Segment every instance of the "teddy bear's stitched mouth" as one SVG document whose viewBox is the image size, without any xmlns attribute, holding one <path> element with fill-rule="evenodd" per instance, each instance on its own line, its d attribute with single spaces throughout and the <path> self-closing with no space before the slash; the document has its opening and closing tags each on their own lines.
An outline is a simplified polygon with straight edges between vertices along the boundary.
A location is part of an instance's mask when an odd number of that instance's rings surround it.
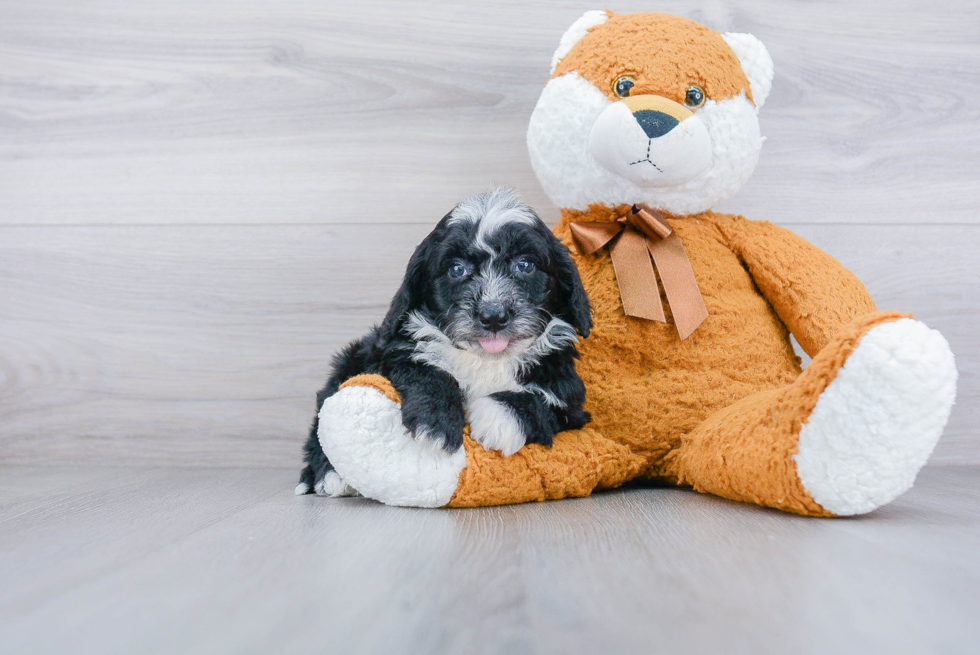
<svg viewBox="0 0 980 655">
<path fill-rule="evenodd" d="M 588 151 L 600 167 L 640 187 L 666 187 L 685 183 L 704 173 L 710 167 L 712 150 L 711 137 L 703 120 L 694 114 L 660 136 L 650 136 L 621 101 L 606 106 L 593 123 L 589 136 Z"/>
<path fill-rule="evenodd" d="M 658 167 L 649 157 L 650 150 L 652 145 L 652 138 L 648 138 L 648 143 L 646 155 L 645 159 L 638 160 L 629 164 L 631 166 L 638 164 L 644 163 L 644 162 L 648 163 L 655 168 L 655 169 L 663 174 L 663 170 Z"/>
<path fill-rule="evenodd" d="M 629 164 L 631 166 L 644 163 L 648 163 L 655 168 L 659 172 L 663 173 L 662 169 L 661 169 L 653 162 L 648 158 L 636 161 Z"/>
</svg>

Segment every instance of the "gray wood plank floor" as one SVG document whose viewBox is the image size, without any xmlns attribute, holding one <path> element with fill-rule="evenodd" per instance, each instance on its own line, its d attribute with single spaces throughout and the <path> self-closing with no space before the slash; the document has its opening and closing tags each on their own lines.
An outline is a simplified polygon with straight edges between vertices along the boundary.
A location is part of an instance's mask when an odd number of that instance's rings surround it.
<svg viewBox="0 0 980 655">
<path fill-rule="evenodd" d="M 389 508 L 366 500 L 291 496 L 295 470 L 56 468 L 0 468 L 0 653 L 426 653 L 430 652 L 577 653 L 971 653 L 980 637 L 980 467 L 926 467 L 913 490 L 892 504 L 868 516 L 844 520 L 807 519 L 674 489 L 632 488 L 575 500 L 476 510 L 420 510 Z"/>
</svg>

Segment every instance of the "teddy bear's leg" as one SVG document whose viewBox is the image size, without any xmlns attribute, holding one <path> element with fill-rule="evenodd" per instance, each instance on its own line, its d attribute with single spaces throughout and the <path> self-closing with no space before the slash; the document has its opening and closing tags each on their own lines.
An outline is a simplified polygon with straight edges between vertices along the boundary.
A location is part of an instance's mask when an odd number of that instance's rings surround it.
<svg viewBox="0 0 980 655">
<path fill-rule="evenodd" d="M 451 507 L 470 507 L 509 504 L 589 495 L 593 490 L 617 487 L 636 477 L 646 462 L 627 448 L 605 438 L 596 429 L 587 428 L 558 433 L 551 448 L 536 444 L 529 444 L 507 458 L 497 451 L 488 451 L 467 436 L 464 440 L 467 463 L 460 475 L 458 488 L 447 505 Z"/>
<path fill-rule="evenodd" d="M 341 478 L 364 496 L 392 505 L 423 507 L 496 505 L 586 495 L 596 488 L 615 487 L 636 476 L 644 462 L 625 448 L 606 439 L 590 428 L 557 434 L 552 449 L 532 443 L 510 457 L 484 449 L 467 435 L 464 439 L 464 447 L 452 455 L 429 443 L 416 441 L 401 422 L 399 395 L 385 378 L 375 375 L 361 375 L 347 380 L 337 393 L 324 401 L 319 416 L 319 437 L 322 447 Z"/>
<path fill-rule="evenodd" d="M 893 500 L 911 486 L 919 469 L 925 464 L 943 430 L 954 400 L 957 375 L 952 354 L 943 335 L 919 322 L 895 313 L 873 313 L 855 319 L 822 349 L 799 378 L 789 387 L 758 393 L 717 412 L 683 440 L 682 446 L 668 457 L 669 476 L 700 491 L 807 515 L 840 516 L 867 513 Z"/>
</svg>

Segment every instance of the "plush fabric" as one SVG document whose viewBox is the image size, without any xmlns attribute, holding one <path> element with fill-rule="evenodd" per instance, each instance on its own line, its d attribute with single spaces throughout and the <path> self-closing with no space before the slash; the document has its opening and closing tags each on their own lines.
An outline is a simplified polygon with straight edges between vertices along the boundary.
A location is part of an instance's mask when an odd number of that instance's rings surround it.
<svg viewBox="0 0 980 655">
<path fill-rule="evenodd" d="M 601 24 L 590 29 L 560 61 L 552 74 L 552 79 L 571 72 L 579 74 L 608 95 L 611 100 L 618 100 L 613 91 L 614 80 L 623 75 L 633 75 L 638 80 L 632 95 L 653 93 L 682 104 L 688 87 L 692 81 L 701 86 L 709 98 L 718 100 L 732 97 L 744 91 L 752 99 L 750 84 L 737 56 L 721 34 L 687 19 L 665 14 L 614 14 Z M 605 37 L 611 32 L 616 34 L 615 40 Z"/>
<path fill-rule="evenodd" d="M 563 209 L 554 233 L 570 248 L 593 307 L 593 333 L 580 343 L 581 359 L 577 369 L 585 383 L 592 421 L 586 428 L 556 435 L 552 449 L 531 444 L 508 458 L 464 438 L 465 466 L 443 467 L 433 485 L 456 488 L 447 506 L 467 507 L 581 496 L 640 478 L 693 487 L 697 491 L 810 516 L 824 517 L 864 513 L 888 502 L 909 487 L 940 436 L 954 401 L 957 374 L 952 354 L 943 336 L 901 313 L 879 311 L 863 284 L 834 258 L 782 227 L 703 209 L 740 186 L 753 169 L 760 143 L 756 114 L 771 86 L 772 63 L 763 45 L 751 35 L 721 34 L 688 20 L 661 14 L 614 15 L 590 12 L 568 30 L 554 58 L 554 72 L 531 119 L 528 138 L 533 164 L 547 192 Z M 627 74 L 637 81 L 632 91 L 682 103 L 692 83 L 704 89 L 709 99 L 700 110 L 712 141 L 712 167 L 680 186 L 636 186 L 597 166 L 589 151 L 588 134 L 600 113 L 620 100 L 612 91 L 616 79 Z M 680 339 L 665 301 L 666 323 L 625 316 L 609 250 L 580 254 L 571 239 L 570 225 L 576 222 L 612 222 L 628 213 L 633 203 L 642 201 L 660 209 L 686 249 L 709 316 L 688 338 Z M 369 469 L 359 458 L 349 458 L 336 469 L 351 484 L 385 477 L 386 472 Z M 320 438 L 331 461 L 350 448 L 351 437 L 321 431 Z M 394 404 L 398 398 L 385 379 L 375 376 L 350 383 L 374 388 Z M 404 505 L 405 493 L 381 483 L 376 499 Z M 813 360 L 804 372 L 790 342 L 791 333 Z M 397 443 L 398 435 L 377 435 L 377 442 Z M 581 206 L 583 187 L 593 200 Z M 347 412 L 342 403 L 334 403 L 333 411 Z"/>
<path fill-rule="evenodd" d="M 638 475 L 683 484 L 738 500 L 747 500 L 802 513 L 826 514 L 800 486 L 794 475 L 788 475 L 799 427 L 859 336 L 878 323 L 902 317 L 898 313 L 876 313 L 874 303 L 858 280 L 830 256 L 780 227 L 711 212 L 695 216 L 667 218 L 686 246 L 710 316 L 688 340 L 680 341 L 666 305 L 667 323 L 630 318 L 623 312 L 612 264 L 605 250 L 591 256 L 573 255 L 595 311 L 592 336 L 582 342 L 579 371 L 588 390 L 586 407 L 594 419 L 589 428 L 558 436 L 548 465 L 561 469 L 565 486 L 542 482 L 554 472 L 537 465 L 544 449 L 528 447 L 509 460 L 470 446 L 459 489 L 449 505 L 458 506 L 543 499 L 563 495 L 583 495 L 584 481 L 625 481 Z M 803 376 L 780 315 L 798 307 L 816 318 L 799 331 L 811 353 L 822 352 Z M 573 249 L 568 224 L 574 221 L 612 221 L 629 211 L 629 206 L 596 207 L 588 212 L 565 211 L 555 233 Z M 784 421 L 777 426 L 766 423 L 774 404 L 779 404 Z M 488 493 L 491 479 L 510 494 Z M 768 276 L 765 284 L 755 282 L 753 268 Z M 828 334 L 838 335 L 834 347 L 827 347 Z M 479 479 L 469 474 L 471 466 L 481 471 Z"/>
</svg>

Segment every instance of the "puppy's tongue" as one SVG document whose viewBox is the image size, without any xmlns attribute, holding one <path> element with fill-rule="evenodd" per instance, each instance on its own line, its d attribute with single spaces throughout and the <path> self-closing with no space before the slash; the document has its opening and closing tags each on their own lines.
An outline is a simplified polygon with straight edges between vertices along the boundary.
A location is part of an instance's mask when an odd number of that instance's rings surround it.
<svg viewBox="0 0 980 655">
<path fill-rule="evenodd" d="M 506 349 L 509 344 L 509 338 L 498 336 L 481 338 L 480 337 L 479 342 L 482 348 L 487 352 L 493 354 L 499 353 Z"/>
</svg>

